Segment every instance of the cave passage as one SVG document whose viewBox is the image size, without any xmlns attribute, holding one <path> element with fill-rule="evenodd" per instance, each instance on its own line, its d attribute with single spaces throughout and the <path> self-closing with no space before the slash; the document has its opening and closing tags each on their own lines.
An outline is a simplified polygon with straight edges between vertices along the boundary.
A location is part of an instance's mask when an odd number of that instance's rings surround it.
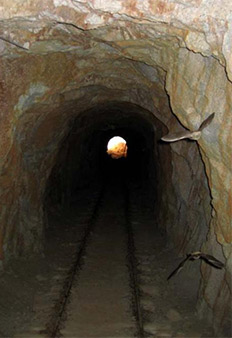
<svg viewBox="0 0 232 338">
<path fill-rule="evenodd" d="M 157 196 L 156 187 L 156 165 L 157 161 L 154 148 L 157 148 L 157 137 L 154 133 L 154 128 L 151 122 L 145 118 L 136 114 L 141 108 L 128 104 L 116 104 L 96 108 L 82 114 L 76 118 L 70 131 L 64 140 L 58 153 L 56 163 L 48 180 L 46 196 L 46 206 L 58 204 L 63 206 L 67 206 L 75 202 L 75 194 L 80 194 L 80 188 L 103 183 L 109 180 L 113 181 L 117 179 L 126 182 L 136 182 L 138 186 L 146 183 L 154 188 L 154 196 Z M 126 157 L 116 159 L 112 159 L 107 153 L 107 145 L 109 140 L 116 135 L 119 135 L 126 140 L 128 149 Z"/>
<path fill-rule="evenodd" d="M 195 316 L 200 280 L 200 261 L 191 265 L 171 283 L 167 283 L 167 277 L 180 261 L 178 253 L 186 248 L 192 240 L 192 231 L 179 229 L 174 235 L 180 237 L 179 248 L 174 248 L 170 239 L 171 231 L 164 226 L 167 213 L 171 213 L 173 209 L 166 209 L 163 203 L 163 196 L 170 198 L 172 205 L 176 204 L 170 181 L 172 159 L 169 145 L 163 144 L 160 139 L 166 129 L 163 124 L 148 111 L 134 104 L 114 102 L 97 106 L 81 113 L 73 120 L 60 145 L 53 168 L 47 182 L 43 203 L 45 225 L 44 238 L 44 252 L 46 262 L 40 263 L 36 272 L 39 283 L 43 283 L 43 290 L 39 284 L 35 291 L 36 296 L 33 305 L 35 316 L 26 320 L 23 327 L 19 329 L 25 336 L 34 332 L 49 332 L 51 323 L 58 321 L 53 311 L 65 296 L 68 305 L 64 307 L 64 317 L 71 318 L 67 323 L 67 327 L 62 323 L 64 337 L 73 336 L 77 330 L 86 337 L 92 337 L 96 327 L 96 337 L 108 337 L 111 333 L 115 337 L 123 336 L 132 337 L 137 331 L 135 323 L 137 317 L 133 298 L 132 285 L 136 285 L 139 302 L 137 308 L 142 322 L 141 337 L 147 334 L 176 334 L 184 337 L 198 335 L 204 332 L 214 335 L 206 319 L 200 320 Z M 107 153 L 107 142 L 117 134 L 125 139 L 128 147 L 126 158 L 113 159 Z M 192 184 L 203 187 L 201 177 L 196 182 L 183 165 L 184 190 L 192 191 Z M 187 161 L 201 161 L 197 149 L 193 143 L 186 142 L 186 153 Z M 128 256 L 132 257 L 132 261 L 136 269 L 134 273 L 136 283 L 131 283 L 131 273 L 128 269 Z M 129 221 L 134 244 L 128 244 L 124 228 Z M 203 226 L 194 240 L 196 245 L 204 240 L 207 230 Z M 78 265 L 74 261 L 82 242 L 86 244 Z M 181 212 L 180 217 L 185 217 L 183 199 L 179 196 Z M 89 239 L 82 240 L 89 223 L 93 227 L 88 232 Z M 115 304 L 115 308 L 110 316 L 111 304 Z M 197 330 L 194 326 L 197 319 L 199 323 Z M 84 315 L 75 321 L 79 313 Z M 73 283 L 67 282 L 72 275 Z M 77 276 L 75 270 L 80 265 Z"/>
<path fill-rule="evenodd" d="M 63 337 L 73 336 L 75 332 L 86 337 L 123 336 L 132 337 L 137 331 L 132 324 L 137 316 L 137 312 L 141 313 L 142 328 L 139 337 L 149 334 L 165 334 L 169 332 L 191 336 L 196 335 L 195 322 L 195 314 L 200 278 L 198 262 L 170 284 L 166 281 L 168 274 L 178 261 L 177 251 L 167 246 L 167 239 L 165 231 L 158 223 L 156 217 L 160 200 L 162 183 L 158 182 L 158 176 L 162 177 L 159 171 L 159 149 L 168 147 L 159 141 L 163 128 L 161 123 L 150 116 L 149 112 L 142 111 L 145 116 L 141 116 L 141 108 L 133 105 L 116 103 L 110 105 L 97 107 L 81 114 L 75 120 L 62 144 L 48 182 L 46 196 L 46 212 L 48 216 L 48 228 L 45 233 L 47 246 L 51 250 L 49 242 L 55 239 L 65 247 L 65 231 L 71 232 L 69 237 L 78 238 L 80 243 L 83 223 L 87 223 L 91 213 L 91 206 L 97 203 L 98 195 L 103 194 L 97 214 L 93 217 L 90 243 L 85 239 L 86 249 L 83 249 L 85 258 L 77 278 L 77 285 L 74 277 L 71 299 L 65 309 L 66 317 L 71 318 L 61 325 Z M 127 157 L 113 159 L 107 153 L 107 143 L 114 135 L 119 135 L 126 140 L 128 148 Z M 131 282 L 126 268 L 128 255 L 133 259 L 136 270 L 136 283 Z M 135 307 L 131 289 L 135 283 L 138 287 L 139 310 L 128 310 Z M 134 244 L 127 244 L 124 226 L 130 222 Z M 206 321 L 199 321 L 198 330 L 211 332 Z M 61 303 L 62 295 L 57 299 L 57 304 Z M 184 324 L 184 312 L 188 322 Z M 53 314 L 54 320 L 56 324 L 56 314 Z M 157 304 L 161 311 L 157 312 Z M 67 223 L 65 219 L 72 219 Z M 62 249 L 58 255 L 62 255 Z"/>
</svg>

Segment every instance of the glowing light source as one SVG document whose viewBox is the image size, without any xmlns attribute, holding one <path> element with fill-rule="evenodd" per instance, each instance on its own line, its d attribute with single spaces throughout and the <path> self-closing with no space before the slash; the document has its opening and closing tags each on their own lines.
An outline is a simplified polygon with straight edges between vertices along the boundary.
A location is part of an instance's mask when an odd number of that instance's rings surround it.
<svg viewBox="0 0 232 338">
<path fill-rule="evenodd" d="M 123 138 L 119 136 L 115 136 L 109 140 L 107 147 L 107 153 L 114 159 L 118 159 L 122 157 L 127 157 L 127 147 L 126 142 Z"/>
</svg>

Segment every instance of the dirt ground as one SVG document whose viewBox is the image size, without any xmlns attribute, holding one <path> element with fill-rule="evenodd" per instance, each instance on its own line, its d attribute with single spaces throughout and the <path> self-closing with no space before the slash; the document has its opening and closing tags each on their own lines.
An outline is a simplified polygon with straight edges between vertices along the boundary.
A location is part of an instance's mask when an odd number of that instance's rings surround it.
<svg viewBox="0 0 232 338">
<path fill-rule="evenodd" d="M 98 192 L 91 192 L 92 199 L 89 190 L 81 193 L 82 198 L 76 201 L 76 206 L 64 213 L 54 209 L 50 222 L 50 227 L 46 232 L 46 240 L 44 253 L 36 256 L 12 260 L 7 268 L 0 277 L 0 337 L 8 338 L 27 337 L 47 337 L 43 332 L 51 314 L 52 306 L 57 298 L 70 264 L 70 259 L 75 255 L 77 243 L 80 243 L 85 225 L 91 215 L 98 196 Z M 165 235 L 159 232 L 154 223 L 153 212 L 149 197 L 141 188 L 137 187 L 131 195 L 130 220 L 133 228 L 140 283 L 141 304 L 143 315 L 144 329 L 147 337 L 213 337 L 212 329 L 205 320 L 200 320 L 197 316 L 195 308 L 200 275 L 200 261 L 192 262 L 178 275 L 167 281 L 167 277 L 183 258 L 178 256 L 174 249 L 167 246 Z M 114 219 L 115 207 L 113 201 L 116 195 L 112 193 L 110 202 L 104 211 L 108 216 L 107 226 L 103 226 L 102 230 L 107 241 L 106 229 L 113 225 L 109 223 L 109 215 Z M 109 277 L 104 271 L 98 281 L 110 286 Z M 119 274 L 125 275 L 125 264 L 119 263 L 115 271 Z M 69 338 L 86 337 L 78 335 L 69 335 L 68 331 L 64 329 L 64 336 Z M 128 315 L 128 329 L 134 322 L 133 314 Z M 101 301 L 103 307 L 107 308 L 106 303 L 110 300 L 103 295 Z M 124 300 L 130 302 L 129 291 L 127 287 Z M 91 321 L 91 317 L 82 320 L 82 327 Z M 97 231 L 92 233 L 92 240 L 101 236 Z M 86 278 L 91 278 L 91 272 L 89 277 L 83 276 L 83 283 L 86 283 Z M 98 331 L 93 337 L 103 337 Z M 104 335 L 104 337 L 119 337 L 119 335 Z M 125 338 L 135 335 L 127 334 L 121 337 Z M 102 262 L 91 262 L 96 266 Z M 114 239 L 120 241 L 120 235 Z M 117 292 L 113 286 L 112 293 Z M 116 253 L 117 260 L 121 261 Z M 95 272 L 94 279 L 98 278 Z M 88 262 L 88 250 L 86 262 Z M 128 303 L 127 308 L 132 306 Z M 112 299 L 116 298 L 114 293 Z M 83 265 L 83 275 L 85 270 Z"/>
</svg>

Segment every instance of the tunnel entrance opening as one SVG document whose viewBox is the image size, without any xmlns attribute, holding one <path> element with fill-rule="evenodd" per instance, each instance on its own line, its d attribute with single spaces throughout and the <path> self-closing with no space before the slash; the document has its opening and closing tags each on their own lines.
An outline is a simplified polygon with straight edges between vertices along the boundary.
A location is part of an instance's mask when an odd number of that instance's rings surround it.
<svg viewBox="0 0 232 338">
<path fill-rule="evenodd" d="M 119 136 L 114 136 L 114 137 L 110 139 L 107 145 L 107 153 L 114 159 L 118 159 L 122 157 L 127 157 L 127 150 L 126 140 Z"/>
</svg>

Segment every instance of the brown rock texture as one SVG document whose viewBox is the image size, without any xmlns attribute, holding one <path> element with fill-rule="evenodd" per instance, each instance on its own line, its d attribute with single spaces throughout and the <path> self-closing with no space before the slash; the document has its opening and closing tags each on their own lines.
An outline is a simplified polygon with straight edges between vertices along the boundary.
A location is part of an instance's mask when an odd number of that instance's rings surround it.
<svg viewBox="0 0 232 338">
<path fill-rule="evenodd" d="M 231 304 L 232 178 L 231 156 L 232 152 L 232 69 L 231 42 L 232 33 L 231 16 L 232 4 L 230 0 L 214 1 L 194 0 L 138 1 L 110 0 L 106 2 L 97 0 L 76 1 L 66 0 L 49 0 L 45 2 L 7 0 L 0 3 L 0 209 L 0 260 L 2 266 L 13 255 L 21 255 L 42 250 L 45 222 L 43 207 L 48 178 L 56 164 L 62 143 L 70 131 L 70 124 L 78 118 L 78 140 L 82 141 L 81 133 L 90 125 L 108 116 L 108 105 L 116 106 L 118 110 L 115 114 L 119 117 L 123 104 L 129 109 L 122 112 L 127 116 L 130 108 L 133 112 L 132 117 L 142 116 L 153 125 L 156 133 L 154 153 L 159 161 L 155 167 L 157 178 L 157 222 L 167 233 L 181 255 L 199 249 L 204 250 L 225 262 L 225 270 L 218 271 L 202 264 L 201 272 L 202 276 L 199 294 L 199 311 L 209 315 L 217 332 L 226 326 Z M 203 120 L 214 111 L 216 116 L 197 142 L 182 141 L 168 145 L 157 142 L 168 130 L 197 129 Z M 85 112 L 88 122 L 82 117 Z"/>
</svg>

